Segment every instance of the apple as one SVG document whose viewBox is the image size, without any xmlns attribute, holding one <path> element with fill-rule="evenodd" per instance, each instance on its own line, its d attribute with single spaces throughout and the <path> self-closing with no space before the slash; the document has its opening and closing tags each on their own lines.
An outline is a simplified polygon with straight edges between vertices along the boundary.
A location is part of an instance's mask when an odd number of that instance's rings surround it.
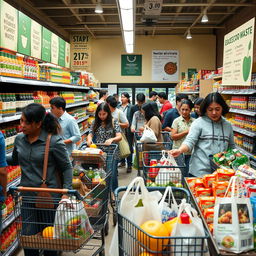
<svg viewBox="0 0 256 256">
<path fill-rule="evenodd" d="M 251 56 L 247 56 L 249 55 L 247 54 L 248 55 L 244 57 L 243 62 L 243 77 L 244 81 L 247 81 L 249 77 L 250 73 L 251 65 Z M 249 54 L 249 51 L 251 47 L 251 42 L 250 40 L 248 47 L 248 52 Z"/>
</svg>

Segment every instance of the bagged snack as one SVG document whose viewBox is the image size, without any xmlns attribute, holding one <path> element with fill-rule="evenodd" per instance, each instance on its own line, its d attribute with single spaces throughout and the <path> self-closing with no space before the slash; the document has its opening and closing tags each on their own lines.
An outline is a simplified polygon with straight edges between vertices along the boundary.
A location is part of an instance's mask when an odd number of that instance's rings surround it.
<svg viewBox="0 0 256 256">
<path fill-rule="evenodd" d="M 209 223 L 208 226 L 210 232 L 213 233 L 213 227 L 214 227 L 213 223 Z"/>
<path fill-rule="evenodd" d="M 187 179 L 186 177 L 186 180 L 191 191 L 194 192 L 195 188 L 195 182 L 197 178 L 188 177 Z"/>
<path fill-rule="evenodd" d="M 213 182 L 212 184 L 213 196 L 216 197 L 223 197 L 225 193 L 229 183 L 228 181 L 222 181 L 220 182 Z"/>
<path fill-rule="evenodd" d="M 196 197 L 199 197 L 212 196 L 212 188 L 204 188 L 198 187 L 200 188 L 196 188 L 195 191 L 196 193 Z"/>
<path fill-rule="evenodd" d="M 215 197 L 211 196 L 207 197 L 201 197 L 197 200 L 199 200 L 199 205 L 202 211 L 202 213 L 205 209 L 214 207 L 215 203 Z"/>
<path fill-rule="evenodd" d="M 195 183 L 195 188 L 199 188 L 200 187 L 204 188 L 204 186 L 202 178 L 196 178 Z"/>
<path fill-rule="evenodd" d="M 234 170 L 230 169 L 223 169 L 219 168 L 218 170 L 217 168 L 217 181 L 229 181 L 232 176 L 234 176 L 235 172 Z"/>
<path fill-rule="evenodd" d="M 214 215 L 214 208 L 208 208 L 204 210 L 204 217 L 207 223 L 208 224 L 213 223 Z"/>
<path fill-rule="evenodd" d="M 212 182 L 216 180 L 216 174 L 208 174 L 210 175 L 205 175 L 203 178 L 203 183 L 206 188 L 210 188 L 212 186 Z"/>
</svg>

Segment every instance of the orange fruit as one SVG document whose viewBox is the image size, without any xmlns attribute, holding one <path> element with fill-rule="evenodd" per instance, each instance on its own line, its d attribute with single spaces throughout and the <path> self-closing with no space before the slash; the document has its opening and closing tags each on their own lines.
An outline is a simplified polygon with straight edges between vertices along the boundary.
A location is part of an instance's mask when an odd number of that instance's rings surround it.
<svg viewBox="0 0 256 256">
<path fill-rule="evenodd" d="M 165 225 L 158 221 L 152 220 L 148 221 L 147 221 L 140 226 L 140 227 L 146 234 L 140 231 L 138 231 L 138 238 L 139 242 L 145 246 L 145 248 L 149 249 L 152 251 L 163 251 L 168 243 L 168 239 L 161 239 L 156 237 L 167 237 L 169 236 L 169 232 L 165 226 Z"/>
<path fill-rule="evenodd" d="M 151 254 L 151 253 L 144 251 L 146 252 L 142 252 L 142 253 L 138 255 L 141 256 L 155 256 L 155 254 Z"/>
<path fill-rule="evenodd" d="M 45 228 L 44 229 L 42 233 L 42 236 L 45 238 L 51 238 L 52 240 L 54 233 L 54 227 L 53 226 L 49 226 Z"/>
<path fill-rule="evenodd" d="M 91 143 L 90 148 L 97 148 L 97 145 L 93 144 L 92 145 Z"/>
</svg>

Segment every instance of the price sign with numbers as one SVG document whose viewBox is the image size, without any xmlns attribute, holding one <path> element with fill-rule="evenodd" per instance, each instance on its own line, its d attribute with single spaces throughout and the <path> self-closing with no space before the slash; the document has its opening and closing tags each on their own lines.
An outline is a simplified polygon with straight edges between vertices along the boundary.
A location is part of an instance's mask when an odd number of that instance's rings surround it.
<svg viewBox="0 0 256 256">
<path fill-rule="evenodd" d="M 162 7 L 162 0 L 146 0 L 144 4 L 145 14 L 146 15 L 152 16 L 156 15 L 160 15 Z"/>
</svg>

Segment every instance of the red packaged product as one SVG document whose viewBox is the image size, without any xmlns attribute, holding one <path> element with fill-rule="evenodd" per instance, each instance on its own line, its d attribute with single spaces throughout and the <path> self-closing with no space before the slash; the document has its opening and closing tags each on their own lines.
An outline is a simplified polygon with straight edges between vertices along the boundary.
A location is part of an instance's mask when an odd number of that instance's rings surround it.
<svg viewBox="0 0 256 256">
<path fill-rule="evenodd" d="M 203 197 L 212 196 L 212 188 L 201 188 L 203 187 L 199 188 L 201 187 L 195 189 L 196 195 L 196 197 Z"/>
</svg>

